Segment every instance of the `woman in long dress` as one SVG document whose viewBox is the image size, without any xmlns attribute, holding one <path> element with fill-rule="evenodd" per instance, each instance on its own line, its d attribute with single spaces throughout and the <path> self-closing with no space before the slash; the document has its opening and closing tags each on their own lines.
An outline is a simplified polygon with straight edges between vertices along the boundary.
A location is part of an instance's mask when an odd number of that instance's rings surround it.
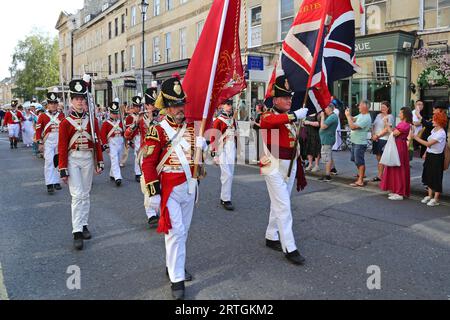
<svg viewBox="0 0 450 320">
<path fill-rule="evenodd" d="M 400 160 L 400 167 L 385 167 L 380 184 L 380 188 L 385 191 L 392 191 L 389 195 L 389 200 L 397 201 L 410 197 L 410 167 L 408 141 L 408 137 L 410 133 L 412 122 L 412 112 L 410 108 L 406 107 L 401 109 L 399 117 L 401 121 L 393 131 Z M 388 119 L 385 118 L 387 124 Z"/>
<path fill-rule="evenodd" d="M 34 132 L 33 119 L 34 117 L 30 110 L 28 106 L 25 110 L 24 119 L 25 119 L 22 125 L 22 130 L 23 142 L 26 147 L 32 147 L 33 143 L 33 139 L 35 131 Z"/>
</svg>

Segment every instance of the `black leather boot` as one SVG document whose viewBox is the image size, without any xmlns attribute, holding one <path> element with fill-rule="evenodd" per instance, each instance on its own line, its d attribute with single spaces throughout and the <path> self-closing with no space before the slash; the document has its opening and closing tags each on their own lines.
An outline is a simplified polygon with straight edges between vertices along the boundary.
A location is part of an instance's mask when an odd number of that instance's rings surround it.
<svg viewBox="0 0 450 320">
<path fill-rule="evenodd" d="M 300 255 L 299 251 L 297 250 L 294 251 L 285 255 L 288 260 L 292 263 L 296 265 L 304 265 L 304 264 L 306 261 L 304 257 Z"/>
<path fill-rule="evenodd" d="M 74 247 L 75 249 L 80 251 L 83 250 L 84 244 L 83 237 L 83 233 L 81 232 L 76 232 L 78 233 L 74 233 Z"/>
<path fill-rule="evenodd" d="M 185 294 L 185 285 L 184 281 L 180 281 L 182 282 L 172 283 L 171 285 L 172 297 L 176 300 L 184 300 Z"/>
<path fill-rule="evenodd" d="M 84 226 L 83 229 L 82 236 L 83 234 L 83 239 L 85 240 L 89 240 L 93 237 L 92 236 L 90 232 L 87 227 L 88 226 Z"/>
</svg>

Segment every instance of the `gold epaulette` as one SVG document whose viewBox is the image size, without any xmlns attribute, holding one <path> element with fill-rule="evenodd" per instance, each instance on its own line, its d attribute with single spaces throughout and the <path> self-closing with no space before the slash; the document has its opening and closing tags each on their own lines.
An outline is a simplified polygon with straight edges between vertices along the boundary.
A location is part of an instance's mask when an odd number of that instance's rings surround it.
<svg viewBox="0 0 450 320">
<path fill-rule="evenodd" d="M 147 131 L 146 138 L 146 140 L 153 140 L 159 142 L 160 140 L 159 133 L 156 127 L 158 125 L 151 125 Z"/>
</svg>

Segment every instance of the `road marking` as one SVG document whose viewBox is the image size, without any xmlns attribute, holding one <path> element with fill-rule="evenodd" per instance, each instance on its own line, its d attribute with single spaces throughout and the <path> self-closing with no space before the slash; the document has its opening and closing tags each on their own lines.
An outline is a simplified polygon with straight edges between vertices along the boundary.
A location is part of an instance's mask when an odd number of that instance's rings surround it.
<svg viewBox="0 0 450 320">
<path fill-rule="evenodd" d="M 4 279 L 3 275 L 2 266 L 0 262 L 0 301 L 3 300 L 9 300 L 6 288 L 4 284 Z"/>
</svg>

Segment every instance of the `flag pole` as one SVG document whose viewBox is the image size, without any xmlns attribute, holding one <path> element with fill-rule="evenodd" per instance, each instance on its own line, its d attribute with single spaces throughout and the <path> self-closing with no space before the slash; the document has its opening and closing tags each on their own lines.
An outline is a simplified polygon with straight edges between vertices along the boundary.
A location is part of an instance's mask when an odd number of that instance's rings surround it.
<svg viewBox="0 0 450 320">
<path fill-rule="evenodd" d="M 312 65 L 311 72 L 308 79 L 306 91 L 303 103 L 303 107 L 306 107 L 307 101 L 308 103 L 309 92 L 311 89 L 312 78 L 315 76 L 315 71 L 319 56 L 320 48 L 323 36 L 324 31 L 326 26 L 326 20 L 328 15 L 329 9 L 329 5 L 330 1 L 326 0 L 326 4 L 324 12 L 322 18 L 322 26 L 319 31 L 318 37 L 316 41 L 316 51 L 314 56 Z M 290 163 L 288 173 L 288 178 L 290 178 L 292 173 L 294 162 L 297 157 L 297 152 L 301 131 L 302 126 L 300 120 L 298 124 L 296 139 L 294 147 L 294 151 Z"/>
<path fill-rule="evenodd" d="M 228 13 L 229 3 L 230 0 L 225 0 L 222 14 L 220 27 L 215 50 L 214 58 L 209 83 L 207 94 L 205 101 L 202 120 L 200 128 L 199 137 L 203 137 L 205 132 L 207 119 L 211 103 L 211 100 L 214 82 L 216 74 L 219 55 L 222 44 L 222 39 L 227 16 Z M 194 169 L 194 178 L 198 178 L 198 168 L 201 161 L 202 151 L 202 146 L 197 146 L 195 154 Z"/>
</svg>

